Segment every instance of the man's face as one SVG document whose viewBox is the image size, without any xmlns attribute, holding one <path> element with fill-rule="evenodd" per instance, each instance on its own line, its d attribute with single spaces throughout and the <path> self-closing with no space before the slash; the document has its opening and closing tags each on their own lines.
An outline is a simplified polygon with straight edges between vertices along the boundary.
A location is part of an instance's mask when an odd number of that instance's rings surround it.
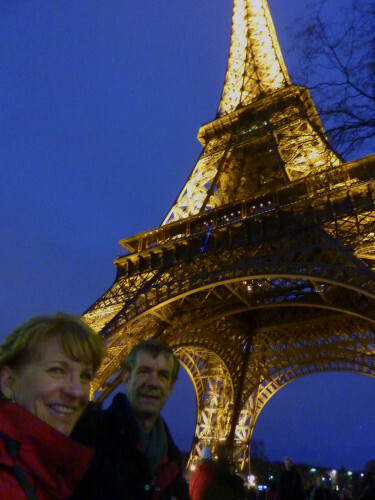
<svg viewBox="0 0 375 500">
<path fill-rule="evenodd" d="M 172 356 L 162 353 L 155 357 L 150 353 L 146 351 L 141 351 L 136 355 L 135 365 L 131 372 L 125 371 L 123 375 L 123 382 L 126 388 L 128 398 L 133 409 L 141 420 L 148 419 L 156 419 L 170 394 L 173 388 L 172 374 L 173 366 L 173 360 Z"/>
<path fill-rule="evenodd" d="M 284 460 L 285 468 L 288 471 L 292 470 L 292 465 L 293 465 L 291 460 L 290 459 L 286 459 Z"/>
</svg>

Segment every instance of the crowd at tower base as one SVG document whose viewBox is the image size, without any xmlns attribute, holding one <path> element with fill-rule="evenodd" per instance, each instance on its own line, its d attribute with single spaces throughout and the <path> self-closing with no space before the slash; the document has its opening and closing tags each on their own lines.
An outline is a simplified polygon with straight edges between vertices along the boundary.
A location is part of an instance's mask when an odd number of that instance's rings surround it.
<svg viewBox="0 0 375 500">
<path fill-rule="evenodd" d="M 250 468 L 251 472 L 247 474 L 241 473 L 236 474 L 242 481 L 242 492 L 227 498 L 253 500 L 371 500 L 375 499 L 375 460 L 368 461 L 363 472 L 353 472 L 346 469 L 334 470 L 332 468 L 313 466 L 306 464 L 294 465 L 291 458 L 286 457 L 283 462 L 269 462 L 268 460 L 252 459 Z M 219 500 L 226 497 L 205 495 L 204 485 L 214 481 L 215 463 L 206 446 L 202 451 L 202 456 L 200 461 L 194 469 L 190 476 L 190 491 L 192 500 L 207 500 L 214 499 Z"/>
</svg>

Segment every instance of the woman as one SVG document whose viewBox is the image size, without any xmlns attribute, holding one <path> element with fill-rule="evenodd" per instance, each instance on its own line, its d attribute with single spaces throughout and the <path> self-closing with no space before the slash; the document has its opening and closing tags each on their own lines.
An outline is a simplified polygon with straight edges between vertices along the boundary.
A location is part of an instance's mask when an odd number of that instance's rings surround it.
<svg viewBox="0 0 375 500">
<path fill-rule="evenodd" d="M 204 492 L 208 484 L 213 480 L 215 473 L 215 464 L 210 447 L 208 445 L 202 448 L 200 461 L 196 465 L 195 470 L 191 473 L 189 485 L 189 492 L 191 500 L 202 500 Z"/>
<path fill-rule="evenodd" d="M 92 450 L 76 443 L 68 437 L 89 401 L 91 380 L 101 363 L 105 353 L 105 349 L 102 339 L 80 319 L 62 314 L 50 317 L 46 316 L 32 318 L 9 335 L 0 347 L 0 498 L 11 500 L 37 499 L 42 500 L 61 500 L 68 499 L 85 472 L 91 459 Z"/>
<path fill-rule="evenodd" d="M 319 474 L 315 476 L 314 480 L 314 484 L 310 492 L 309 496 L 309 500 L 331 500 L 333 497 L 333 491 L 328 488 L 326 488 L 323 482 L 323 476 Z"/>
</svg>

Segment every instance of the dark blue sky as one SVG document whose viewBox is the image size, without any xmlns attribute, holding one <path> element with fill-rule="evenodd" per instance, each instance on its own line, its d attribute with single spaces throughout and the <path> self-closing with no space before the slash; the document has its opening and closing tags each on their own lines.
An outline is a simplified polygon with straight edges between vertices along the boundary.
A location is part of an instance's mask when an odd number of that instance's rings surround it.
<svg viewBox="0 0 375 500">
<path fill-rule="evenodd" d="M 112 284 L 115 274 L 113 263 L 118 251 L 118 240 L 159 225 L 179 193 L 198 157 L 201 147 L 196 138 L 199 126 L 214 119 L 222 90 L 229 46 L 232 0 L 153 0 L 135 2 L 126 0 L 13 0 L 0 4 L 0 66 L 2 70 L 0 89 L 0 156 L 2 181 L 0 185 L 0 224 L 2 235 L 0 248 L 1 314 L 0 339 L 22 321 L 35 314 L 59 311 L 81 314 Z M 375 409 L 373 401 L 374 381 L 363 376 L 326 374 L 308 377 L 292 383 L 277 393 L 264 409 L 255 428 L 255 439 L 264 439 L 269 459 L 282 459 L 287 453 L 297 461 L 312 461 L 337 467 L 361 468 L 375 447 L 373 428 Z M 299 13 L 304 13 L 307 2 L 296 0 L 270 0 L 269 4 L 288 69 L 292 76 L 297 64 L 288 51 L 293 44 L 286 31 Z M 188 447 L 193 430 L 194 410 L 189 411 L 189 418 L 176 417 L 175 408 L 181 409 L 183 400 L 195 408 L 191 387 L 182 398 L 180 390 L 170 405 L 175 411 L 168 419 L 182 447 Z M 333 10 L 343 3 L 338 0 L 327 0 Z"/>
</svg>

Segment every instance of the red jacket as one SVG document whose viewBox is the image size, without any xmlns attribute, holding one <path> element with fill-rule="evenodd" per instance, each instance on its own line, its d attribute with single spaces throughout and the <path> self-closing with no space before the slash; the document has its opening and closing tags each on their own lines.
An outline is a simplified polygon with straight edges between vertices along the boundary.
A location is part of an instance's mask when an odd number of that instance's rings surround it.
<svg viewBox="0 0 375 500">
<path fill-rule="evenodd" d="M 35 489 L 37 500 L 65 500 L 69 498 L 87 469 L 93 453 L 92 450 L 75 442 L 16 404 L 6 400 L 0 400 L 0 498 L 6 500 L 23 500 L 27 498 L 23 488 L 10 468 L 16 466 L 27 481 Z M 15 449 L 16 458 L 12 458 L 13 454 L 10 449 Z"/>
<path fill-rule="evenodd" d="M 196 469 L 191 473 L 189 487 L 189 492 L 191 500 L 200 500 L 203 498 L 203 494 L 207 486 L 212 480 L 214 476 L 215 470 L 215 465 L 213 461 L 204 461 L 197 464 Z"/>
</svg>

